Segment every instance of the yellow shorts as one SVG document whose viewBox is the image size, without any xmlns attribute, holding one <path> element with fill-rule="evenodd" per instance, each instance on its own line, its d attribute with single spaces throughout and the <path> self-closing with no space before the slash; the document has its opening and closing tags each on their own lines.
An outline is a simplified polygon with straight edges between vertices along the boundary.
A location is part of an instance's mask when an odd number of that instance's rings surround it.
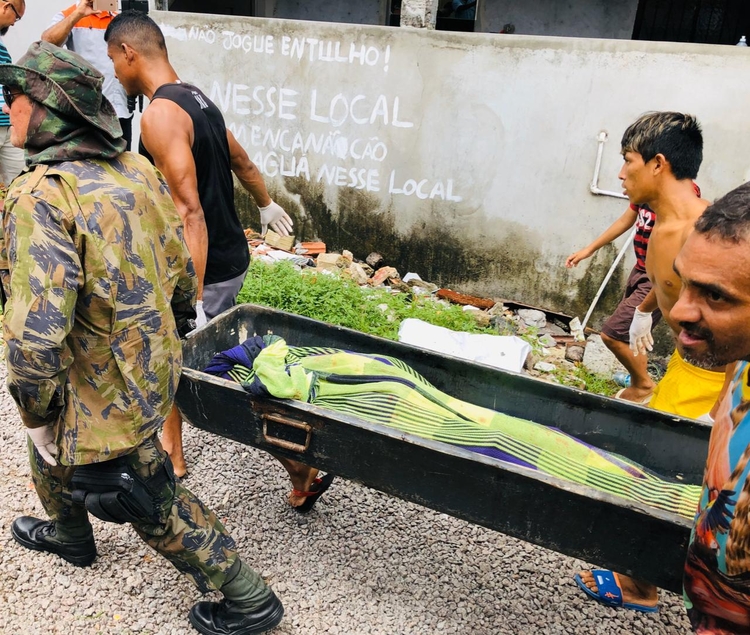
<svg viewBox="0 0 750 635">
<path fill-rule="evenodd" d="M 676 349 L 668 364 L 664 378 L 658 383 L 648 407 L 684 417 L 695 419 L 709 412 L 713 407 L 721 391 L 726 373 L 706 370 L 697 367 L 685 361 Z"/>
</svg>

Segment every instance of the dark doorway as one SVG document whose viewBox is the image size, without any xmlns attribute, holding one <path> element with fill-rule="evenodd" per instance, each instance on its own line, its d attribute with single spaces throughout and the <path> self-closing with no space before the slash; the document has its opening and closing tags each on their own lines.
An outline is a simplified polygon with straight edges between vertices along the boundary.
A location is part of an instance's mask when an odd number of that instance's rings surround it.
<svg viewBox="0 0 750 635">
<path fill-rule="evenodd" d="M 750 35 L 750 2 L 746 0 L 640 0 L 636 16 L 633 39 L 735 45 L 743 35 Z"/>
</svg>

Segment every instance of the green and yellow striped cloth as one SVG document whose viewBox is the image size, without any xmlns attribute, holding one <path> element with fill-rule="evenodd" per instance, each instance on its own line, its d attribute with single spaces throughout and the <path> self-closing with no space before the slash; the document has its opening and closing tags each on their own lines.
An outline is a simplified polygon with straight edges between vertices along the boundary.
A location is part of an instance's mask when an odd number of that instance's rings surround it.
<svg viewBox="0 0 750 635">
<path fill-rule="evenodd" d="M 254 360 L 252 369 L 237 364 L 227 374 L 246 387 L 259 383 L 274 397 L 300 400 L 418 436 L 464 448 L 516 465 L 692 519 L 696 510 L 701 487 L 678 483 L 658 476 L 628 459 L 598 449 L 555 429 L 458 400 L 438 390 L 407 365 L 394 358 L 325 348 L 289 347 L 280 338 L 262 350 Z"/>
</svg>

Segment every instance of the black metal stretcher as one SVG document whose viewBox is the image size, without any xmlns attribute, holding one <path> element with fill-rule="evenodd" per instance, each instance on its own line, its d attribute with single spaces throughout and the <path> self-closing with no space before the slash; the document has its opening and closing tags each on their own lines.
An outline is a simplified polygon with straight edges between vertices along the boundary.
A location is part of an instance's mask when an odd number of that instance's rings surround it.
<svg viewBox="0 0 750 635">
<path fill-rule="evenodd" d="M 660 474 L 700 485 L 711 431 L 707 425 L 619 401 L 526 377 L 256 305 L 239 305 L 188 338 L 184 346 L 184 370 L 176 399 L 185 419 L 198 428 L 302 462 L 381 491 L 550 549 L 647 580 L 665 589 L 680 592 L 683 561 L 691 523 L 682 517 L 442 443 L 428 440 L 305 403 L 278 399 L 254 399 L 237 384 L 201 372 L 214 354 L 233 347 L 254 334 L 273 333 L 285 338 L 290 345 L 330 347 L 397 357 L 413 367 L 440 390 L 465 401 L 558 428 L 594 446 L 623 455 Z"/>
</svg>

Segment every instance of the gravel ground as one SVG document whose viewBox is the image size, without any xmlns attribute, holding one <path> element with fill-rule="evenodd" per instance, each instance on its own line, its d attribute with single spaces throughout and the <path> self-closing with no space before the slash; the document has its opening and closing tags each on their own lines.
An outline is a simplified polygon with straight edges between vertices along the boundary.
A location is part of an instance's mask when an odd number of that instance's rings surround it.
<svg viewBox="0 0 750 635">
<path fill-rule="evenodd" d="M 265 453 L 186 427 L 186 452 L 191 470 L 185 483 L 221 516 L 247 561 L 260 570 L 286 605 L 286 617 L 275 634 L 344 635 L 456 634 L 479 635 L 556 633 L 597 634 L 658 634 L 689 633 L 689 626 L 679 597 L 663 593 L 660 614 L 649 616 L 606 608 L 587 600 L 571 580 L 581 562 L 338 479 L 308 517 L 298 516 L 285 505 L 288 482 L 280 465 Z M 0 632 L 4 635 L 64 634 L 69 635 L 109 634 L 178 635 L 193 633 L 186 614 L 199 595 L 196 589 L 138 539 L 130 527 L 93 521 L 100 556 L 89 570 L 77 568 L 52 555 L 25 550 L 10 538 L 10 524 L 18 514 L 44 515 L 30 481 L 22 427 L 11 398 L 3 387 L 0 396 Z"/>
</svg>

